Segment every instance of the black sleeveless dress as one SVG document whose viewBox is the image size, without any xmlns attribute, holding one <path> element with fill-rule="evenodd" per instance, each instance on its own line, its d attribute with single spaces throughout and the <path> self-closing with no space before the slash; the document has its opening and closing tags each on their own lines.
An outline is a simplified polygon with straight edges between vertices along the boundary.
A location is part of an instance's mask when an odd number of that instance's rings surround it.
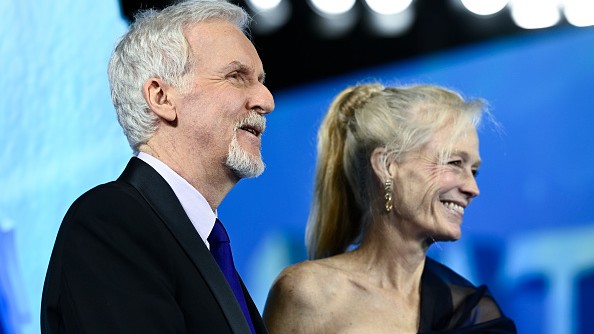
<svg viewBox="0 0 594 334">
<path fill-rule="evenodd" d="M 490 293 L 485 285 L 476 286 L 444 265 L 432 259 L 427 257 L 421 283 L 421 308 L 419 334 L 441 333 L 454 334 L 487 333 L 498 334 L 517 333 L 514 321 L 505 316 Z"/>
</svg>

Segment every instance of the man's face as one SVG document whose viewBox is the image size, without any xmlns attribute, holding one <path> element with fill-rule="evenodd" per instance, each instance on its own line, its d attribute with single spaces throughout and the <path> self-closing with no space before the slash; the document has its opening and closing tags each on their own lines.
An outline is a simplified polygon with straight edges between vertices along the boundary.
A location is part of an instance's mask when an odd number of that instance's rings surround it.
<svg viewBox="0 0 594 334">
<path fill-rule="evenodd" d="M 446 127 L 439 131 L 433 139 L 419 151 L 411 153 L 398 165 L 394 182 L 395 186 L 394 203 L 395 214 L 400 218 L 401 228 L 407 230 L 410 235 L 422 239 L 431 238 L 435 240 L 457 240 L 461 234 L 460 228 L 464 215 L 464 211 L 474 197 L 480 194 L 475 178 L 480 162 L 477 132 L 471 124 L 463 135 L 452 143 L 451 156 L 445 161 L 439 158 L 443 148 L 450 142 L 451 131 Z"/>
<path fill-rule="evenodd" d="M 269 90 L 263 85 L 264 73 L 261 61 L 253 45 L 237 27 L 225 21 L 214 20 L 197 24 L 186 29 L 185 34 L 190 46 L 194 64 L 191 72 L 189 89 L 183 94 L 178 105 L 178 124 L 181 135 L 179 145 L 186 145 L 182 149 L 186 150 L 192 159 L 196 159 L 203 164 L 214 164 L 215 169 L 223 165 L 238 178 L 258 176 L 265 168 L 261 158 L 261 136 L 265 126 L 264 115 L 270 113 L 274 108 L 274 100 Z"/>
</svg>

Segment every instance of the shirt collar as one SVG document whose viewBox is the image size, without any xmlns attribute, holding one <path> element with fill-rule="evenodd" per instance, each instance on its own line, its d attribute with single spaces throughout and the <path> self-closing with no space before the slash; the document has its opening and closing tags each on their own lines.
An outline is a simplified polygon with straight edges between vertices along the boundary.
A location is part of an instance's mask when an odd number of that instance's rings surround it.
<svg viewBox="0 0 594 334">
<path fill-rule="evenodd" d="M 214 213 L 209 204 L 203 196 L 203 195 L 172 169 L 164 163 L 146 152 L 139 152 L 137 157 L 145 162 L 155 169 L 165 180 L 171 187 L 181 204 L 184 210 L 198 233 L 207 247 L 210 248 L 209 243 L 207 239 L 211 232 L 218 214 L 215 209 Z"/>
</svg>

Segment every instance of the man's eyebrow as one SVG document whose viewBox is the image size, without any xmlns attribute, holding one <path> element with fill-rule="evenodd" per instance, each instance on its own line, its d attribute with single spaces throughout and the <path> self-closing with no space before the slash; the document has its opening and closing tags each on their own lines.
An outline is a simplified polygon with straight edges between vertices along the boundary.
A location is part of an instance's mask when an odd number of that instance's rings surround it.
<svg viewBox="0 0 594 334">
<path fill-rule="evenodd" d="M 232 61 L 226 66 L 225 67 L 226 70 L 230 70 L 246 72 L 251 72 L 252 68 L 244 64 L 239 61 Z"/>
<path fill-rule="evenodd" d="M 245 73 L 252 73 L 255 71 L 253 67 L 247 65 L 236 60 L 229 63 L 229 65 L 225 68 L 236 70 Z M 258 75 L 258 78 L 259 82 L 264 83 L 266 75 L 264 71 Z"/>
</svg>

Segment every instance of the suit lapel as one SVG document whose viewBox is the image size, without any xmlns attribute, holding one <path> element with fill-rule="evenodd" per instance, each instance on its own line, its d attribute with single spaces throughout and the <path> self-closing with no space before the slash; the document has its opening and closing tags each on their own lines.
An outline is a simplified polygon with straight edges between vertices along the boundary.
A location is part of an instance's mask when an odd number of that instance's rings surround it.
<svg viewBox="0 0 594 334">
<path fill-rule="evenodd" d="M 234 333 L 250 333 L 250 330 L 239 305 L 223 274 L 189 219 L 174 192 L 160 174 L 139 158 L 132 158 L 118 180 L 126 182 L 134 186 L 151 206 L 173 235 L 179 242 L 181 246 L 192 261 L 206 282 L 210 287 L 213 294 L 218 301 Z"/>
<path fill-rule="evenodd" d="M 239 278 L 242 288 L 247 304 L 251 318 L 252 318 L 252 322 L 256 331 L 256 333 L 267 334 L 268 332 L 258 309 L 251 297 L 245 285 L 240 276 Z"/>
</svg>

